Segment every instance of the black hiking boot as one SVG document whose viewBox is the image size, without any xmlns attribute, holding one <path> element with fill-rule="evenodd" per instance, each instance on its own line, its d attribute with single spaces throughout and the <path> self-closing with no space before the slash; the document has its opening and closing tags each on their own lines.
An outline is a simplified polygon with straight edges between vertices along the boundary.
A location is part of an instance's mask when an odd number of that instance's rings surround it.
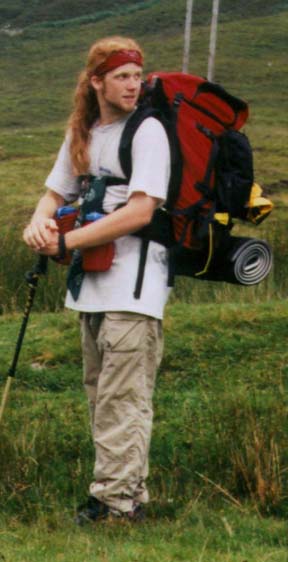
<svg viewBox="0 0 288 562">
<path fill-rule="evenodd" d="M 118 510 L 116 510 L 112 508 L 109 509 L 109 516 L 116 520 L 118 519 L 122 521 L 139 522 L 143 522 L 145 518 L 145 512 L 142 506 L 138 504 L 138 505 L 128 512 L 122 512 Z"/>
<path fill-rule="evenodd" d="M 109 507 L 92 496 L 89 496 L 87 502 L 80 505 L 77 509 L 77 514 L 74 520 L 77 525 L 82 526 L 89 522 L 94 521 L 102 520 L 108 517 L 109 513 Z"/>
<path fill-rule="evenodd" d="M 111 508 L 98 500 L 94 496 L 89 496 L 87 502 L 78 506 L 76 516 L 74 520 L 77 525 L 82 526 L 86 524 L 86 523 L 100 521 L 108 518 L 113 521 L 141 522 L 143 522 L 145 517 L 144 509 L 139 504 L 135 508 L 128 512 L 122 512 L 119 510 Z"/>
</svg>

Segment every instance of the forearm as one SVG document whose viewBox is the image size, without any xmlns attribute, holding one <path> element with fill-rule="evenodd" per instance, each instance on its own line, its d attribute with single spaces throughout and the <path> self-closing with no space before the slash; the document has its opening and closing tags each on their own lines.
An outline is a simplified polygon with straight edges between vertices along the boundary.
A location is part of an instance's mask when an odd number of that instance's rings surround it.
<svg viewBox="0 0 288 562">
<path fill-rule="evenodd" d="M 64 204 L 64 199 L 59 195 L 55 192 L 49 190 L 43 195 L 39 201 L 33 214 L 30 222 L 36 221 L 47 218 L 53 218 L 57 209 Z"/>
<path fill-rule="evenodd" d="M 137 194 L 129 200 L 128 204 L 101 219 L 96 221 L 85 227 L 68 232 L 65 236 L 66 246 L 68 250 L 81 249 L 101 245 L 136 231 L 148 224 L 150 222 L 157 204 L 157 200 L 142 194 Z"/>
</svg>

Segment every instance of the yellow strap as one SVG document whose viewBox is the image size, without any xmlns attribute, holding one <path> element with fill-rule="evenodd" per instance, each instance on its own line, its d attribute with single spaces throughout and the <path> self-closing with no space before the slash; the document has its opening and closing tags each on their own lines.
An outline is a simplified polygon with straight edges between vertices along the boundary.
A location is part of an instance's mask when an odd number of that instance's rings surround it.
<svg viewBox="0 0 288 562">
<path fill-rule="evenodd" d="M 212 258 L 214 246 L 213 248 L 213 227 L 211 223 L 209 225 L 209 250 L 207 260 L 203 270 L 195 274 L 195 277 L 198 276 L 205 274 L 207 272 Z"/>
</svg>

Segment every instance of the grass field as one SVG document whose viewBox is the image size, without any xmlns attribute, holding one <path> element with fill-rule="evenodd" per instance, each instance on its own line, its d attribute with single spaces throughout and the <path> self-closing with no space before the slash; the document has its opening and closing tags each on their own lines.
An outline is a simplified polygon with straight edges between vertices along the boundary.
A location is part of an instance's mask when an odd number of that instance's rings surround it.
<svg viewBox="0 0 288 562">
<path fill-rule="evenodd" d="M 33 527 L 22 525 L 14 521 L 5 532 L 1 532 L 1 543 L 0 556 L 7 562 L 52 562 L 56 560 L 62 562 L 219 562 L 287 562 L 287 527 L 284 522 L 269 518 L 262 521 L 257 515 L 248 512 L 244 513 L 228 508 L 210 511 L 205 505 L 197 502 L 189 505 L 186 512 L 182 513 L 175 522 L 166 519 L 150 521 L 138 528 L 126 525 L 101 524 L 97 527 L 81 530 L 73 527 L 67 513 L 55 515 L 54 521 L 48 525 L 44 521 Z"/>
<path fill-rule="evenodd" d="M 287 373 L 287 303 L 272 302 L 260 305 L 199 305 L 175 304 L 168 307 L 165 323 L 166 345 L 165 357 L 160 370 L 155 397 L 155 418 L 152 444 L 150 485 L 152 500 L 144 527 L 108 525 L 75 530 L 72 523 L 75 506 L 85 497 L 93 465 L 93 450 L 90 438 L 86 403 L 81 384 L 81 360 L 76 316 L 72 313 L 32 315 L 15 381 L 12 386 L 0 433 L 0 504 L 5 507 L 1 517 L 0 552 L 6 561 L 32 562 L 56 560 L 89 561 L 198 561 L 260 562 L 264 560 L 287 561 Z M 1 388 L 11 360 L 21 317 L 12 315 L 0 319 Z"/>
</svg>

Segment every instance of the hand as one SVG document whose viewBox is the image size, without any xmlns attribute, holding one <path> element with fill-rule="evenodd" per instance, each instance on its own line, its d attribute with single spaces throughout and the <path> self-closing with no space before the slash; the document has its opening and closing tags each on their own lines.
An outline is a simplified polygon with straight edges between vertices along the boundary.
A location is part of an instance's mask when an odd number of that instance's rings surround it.
<svg viewBox="0 0 288 562">
<path fill-rule="evenodd" d="M 59 235 L 58 230 L 53 230 L 55 231 L 50 231 L 49 238 L 46 244 L 39 251 L 38 249 L 38 253 L 48 256 L 57 256 L 59 253 Z"/>
<path fill-rule="evenodd" d="M 31 222 L 24 230 L 23 234 L 23 238 L 26 244 L 32 249 L 39 252 L 44 253 L 41 251 L 51 244 L 54 245 L 55 241 L 55 234 L 57 238 L 57 254 L 58 248 L 58 227 L 54 219 L 50 218 L 43 218 L 39 219 L 35 218 Z M 48 255 L 55 255 L 53 254 L 45 254 Z"/>
</svg>

